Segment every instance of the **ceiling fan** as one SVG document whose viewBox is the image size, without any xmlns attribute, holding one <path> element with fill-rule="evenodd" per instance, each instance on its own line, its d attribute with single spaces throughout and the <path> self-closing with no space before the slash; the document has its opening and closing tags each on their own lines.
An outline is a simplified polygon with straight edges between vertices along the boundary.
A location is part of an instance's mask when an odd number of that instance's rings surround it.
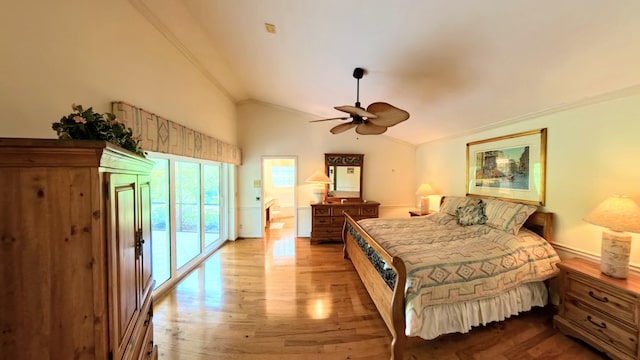
<svg viewBox="0 0 640 360">
<path fill-rule="evenodd" d="M 310 121 L 317 122 L 335 120 L 343 120 L 352 119 L 347 123 L 343 123 L 333 127 L 330 131 L 333 134 L 338 134 L 355 127 L 355 131 L 359 134 L 364 135 L 375 135 L 384 133 L 388 128 L 408 119 L 410 113 L 385 102 L 376 102 L 369 105 L 365 110 L 361 105 L 359 101 L 359 80 L 363 77 L 365 70 L 361 68 L 354 68 L 353 77 L 357 79 L 357 96 L 355 106 L 346 105 L 333 107 L 337 110 L 350 114 L 349 116 L 341 117 L 337 117 Z"/>
</svg>

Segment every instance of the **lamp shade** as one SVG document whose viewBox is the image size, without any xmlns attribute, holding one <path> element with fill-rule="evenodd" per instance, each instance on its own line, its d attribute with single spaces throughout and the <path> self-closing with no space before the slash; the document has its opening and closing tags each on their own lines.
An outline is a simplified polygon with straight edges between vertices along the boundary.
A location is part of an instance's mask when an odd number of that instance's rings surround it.
<svg viewBox="0 0 640 360">
<path fill-rule="evenodd" d="M 306 179 L 305 182 L 309 183 L 322 184 L 330 184 L 331 180 L 324 172 L 320 170 L 316 170 L 313 174 Z"/>
<path fill-rule="evenodd" d="M 622 231 L 627 232 L 640 233 L 640 207 L 635 201 L 628 197 L 615 195 L 608 198 L 587 214 L 584 220 L 592 224 L 608 228 L 615 231 Z"/>
<path fill-rule="evenodd" d="M 425 196 L 430 195 L 434 195 L 435 193 L 433 189 L 429 184 L 425 183 L 424 183 L 420 185 L 416 192 L 417 195 Z"/>
</svg>

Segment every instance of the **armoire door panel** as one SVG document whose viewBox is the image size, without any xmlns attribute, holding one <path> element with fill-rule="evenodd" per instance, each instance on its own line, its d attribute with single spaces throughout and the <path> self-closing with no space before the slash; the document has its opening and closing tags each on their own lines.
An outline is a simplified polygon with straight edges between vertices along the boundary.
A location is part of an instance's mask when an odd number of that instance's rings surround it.
<svg viewBox="0 0 640 360">
<path fill-rule="evenodd" d="M 110 212 L 113 220 L 110 222 L 112 226 L 112 237 L 110 243 L 112 247 L 111 258 L 110 285 L 112 289 L 112 317 L 113 325 L 112 344 L 115 352 L 114 358 L 119 359 L 124 352 L 129 341 L 140 311 L 140 302 L 138 288 L 136 245 L 136 236 L 138 228 L 136 209 L 136 176 L 118 174 L 110 176 L 111 206 Z"/>
</svg>

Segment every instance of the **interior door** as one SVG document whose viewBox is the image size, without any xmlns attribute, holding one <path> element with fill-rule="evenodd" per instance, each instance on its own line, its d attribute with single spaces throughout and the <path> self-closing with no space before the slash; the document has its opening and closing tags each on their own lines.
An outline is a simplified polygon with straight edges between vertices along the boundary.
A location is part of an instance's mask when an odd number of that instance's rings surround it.
<svg viewBox="0 0 640 360">
<path fill-rule="evenodd" d="M 109 257 L 110 313 L 111 342 L 114 359 L 121 359 L 128 346 L 140 309 L 139 295 L 137 284 L 138 278 L 136 248 L 136 233 L 138 229 L 138 224 L 136 210 L 137 197 L 136 184 L 137 176 L 133 175 L 113 174 L 108 174 L 109 197 L 107 204 L 108 224 L 107 228 L 108 234 Z"/>
</svg>

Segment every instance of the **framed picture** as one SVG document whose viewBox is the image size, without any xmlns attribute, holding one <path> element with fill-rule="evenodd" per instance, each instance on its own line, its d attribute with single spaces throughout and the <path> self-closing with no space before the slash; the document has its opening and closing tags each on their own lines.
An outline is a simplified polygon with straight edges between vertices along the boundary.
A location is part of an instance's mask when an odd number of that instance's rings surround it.
<svg viewBox="0 0 640 360">
<path fill-rule="evenodd" d="M 478 141 L 467 143 L 467 194 L 483 197 L 493 197 L 536 205 L 544 206 L 545 198 L 546 154 L 546 128 L 535 130 Z"/>
</svg>

